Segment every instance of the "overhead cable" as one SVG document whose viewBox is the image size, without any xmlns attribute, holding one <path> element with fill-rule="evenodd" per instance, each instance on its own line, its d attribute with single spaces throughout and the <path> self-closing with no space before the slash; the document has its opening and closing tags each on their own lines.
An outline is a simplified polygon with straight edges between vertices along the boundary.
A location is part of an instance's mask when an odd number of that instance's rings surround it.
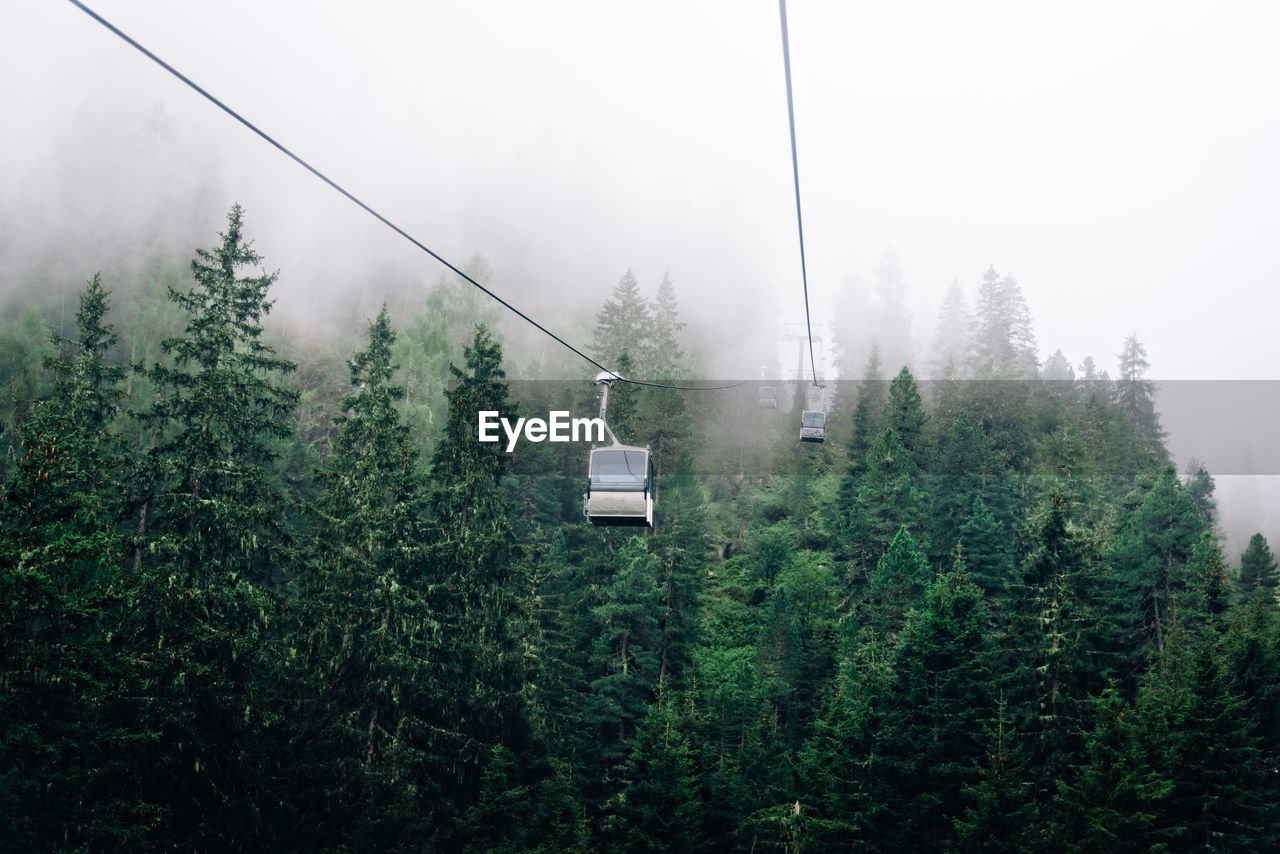
<svg viewBox="0 0 1280 854">
<path fill-rule="evenodd" d="M 589 363 L 615 377 L 617 381 L 642 386 L 697 391 L 733 388 L 743 383 L 717 386 L 681 386 L 635 380 L 622 377 L 572 345 L 520 310 L 418 240 L 262 130 L 216 97 L 145 47 L 79 0 L 68 1 L 118 37 L 168 72 L 343 196 L 465 281 L 478 289 L 544 334 Z"/>
<path fill-rule="evenodd" d="M 806 324 L 809 346 L 813 384 L 818 386 L 818 377 L 814 355 L 813 339 L 811 327 L 801 207 L 800 186 L 799 176 L 791 76 L 786 8 L 785 0 L 779 0 L 782 44 L 786 86 L 787 103 L 796 204 L 796 209 Z"/>
</svg>

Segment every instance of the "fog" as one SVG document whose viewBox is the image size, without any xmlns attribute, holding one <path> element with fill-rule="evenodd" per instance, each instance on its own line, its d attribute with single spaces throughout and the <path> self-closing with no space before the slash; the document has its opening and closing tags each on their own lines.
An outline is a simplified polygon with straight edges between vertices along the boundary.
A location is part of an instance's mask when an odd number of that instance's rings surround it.
<svg viewBox="0 0 1280 854">
<path fill-rule="evenodd" d="M 1031 308 L 1042 357 L 1058 348 L 1077 366 L 1088 355 L 1110 371 L 1127 333 L 1139 334 L 1157 381 L 1280 380 L 1272 334 L 1280 303 L 1280 197 L 1277 8 L 1269 3 L 1088 2 L 852 3 L 792 0 L 788 13 L 811 304 L 816 330 L 830 339 L 836 303 L 862 305 L 886 251 L 896 254 L 908 287 L 912 351 L 922 363 L 943 293 L 955 279 L 972 295 L 988 266 L 1015 275 Z M 493 270 L 493 289 L 581 347 L 589 346 L 592 318 L 622 273 L 631 268 L 650 295 L 669 272 L 707 374 L 736 378 L 791 371 L 796 344 L 780 341 L 778 323 L 804 320 L 777 4 L 772 2 L 503 2 L 401 3 L 94 0 L 91 7 L 443 256 L 460 265 L 478 253 Z M 70 5 L 46 0 L 6 0 L 0 7 L 0 250 L 0 300 L 40 263 L 73 289 L 117 255 L 160 237 L 185 251 L 208 244 L 233 201 L 245 206 L 248 231 L 279 277 L 276 312 L 281 321 L 320 328 L 341 319 L 375 274 L 426 289 L 443 269 Z M 1193 455 L 1213 466 L 1218 447 L 1165 417 L 1180 465 Z M 1270 497 L 1244 501 L 1275 536 Z M 1265 481 L 1248 482 L 1258 495 L 1273 496 Z"/>
</svg>

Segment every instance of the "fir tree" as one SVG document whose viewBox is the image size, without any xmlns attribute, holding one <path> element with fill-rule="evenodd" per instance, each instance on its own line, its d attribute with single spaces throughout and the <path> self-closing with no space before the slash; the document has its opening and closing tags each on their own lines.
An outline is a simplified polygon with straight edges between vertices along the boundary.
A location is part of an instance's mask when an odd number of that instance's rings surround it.
<svg viewBox="0 0 1280 854">
<path fill-rule="evenodd" d="M 1037 365 L 1036 340 L 1031 324 L 1030 312 L 1018 284 L 1010 274 L 1000 277 L 992 266 L 985 274 L 980 286 L 976 315 L 977 332 L 975 337 L 974 376 L 986 379 L 1028 379 L 1035 376 Z"/>
<path fill-rule="evenodd" d="M 923 408 L 922 400 L 913 376 L 907 367 L 903 367 L 890 384 L 888 396 L 882 417 L 882 423 L 885 429 L 893 431 L 900 442 L 910 455 L 917 471 L 924 471 L 932 455 L 925 427 L 930 418 Z"/>
<path fill-rule="evenodd" d="M 1149 367 L 1145 348 L 1133 333 L 1126 338 L 1120 357 L 1120 372 L 1115 391 L 1117 404 L 1123 417 L 1113 425 L 1112 442 L 1115 454 L 1130 473 L 1140 472 L 1149 461 L 1163 466 L 1169 460 L 1163 445 L 1164 433 L 1154 405 L 1155 385 L 1145 378 Z"/>
<path fill-rule="evenodd" d="M 628 782 L 623 798 L 621 829 L 625 829 L 625 838 L 610 842 L 609 849 L 644 854 L 651 852 L 693 853 L 707 848 L 702 825 L 704 809 L 694 761 L 694 751 L 680 717 L 670 706 L 671 699 L 660 693 L 659 702 L 653 705 L 638 730 L 626 771 Z"/>
<path fill-rule="evenodd" d="M 961 815 L 961 790 L 978 782 L 978 770 L 983 749 L 981 717 L 991 704 L 988 618 L 979 589 L 969 579 L 962 560 L 958 559 L 952 569 L 931 581 L 917 609 L 910 614 L 892 658 L 893 680 L 882 704 L 876 761 L 885 791 L 883 802 L 889 821 L 874 832 L 874 843 L 882 850 L 946 850 L 954 846 L 954 820 Z"/>
<path fill-rule="evenodd" d="M 687 324 L 678 320 L 678 307 L 674 287 L 669 274 L 664 274 L 652 305 L 652 345 L 655 357 L 655 373 L 665 371 L 674 374 L 682 365 L 684 356 L 679 343 L 681 333 Z"/>
<path fill-rule="evenodd" d="M 1063 782 L 1071 779 L 1073 762 L 1083 753 L 1082 734 L 1091 727 L 1089 697 L 1101 688 L 1102 669 L 1095 658 L 1103 629 L 1097 601 L 1097 579 L 1084 539 L 1070 526 L 1068 506 L 1061 496 L 1053 495 L 1033 528 L 1035 548 L 1024 562 L 1010 600 L 1011 624 L 1006 643 L 1007 694 L 1016 734 L 1010 753 L 1018 778 L 1025 787 L 1020 815 L 1026 821 L 1022 847 L 1041 851 L 1049 847 L 1056 831 L 1065 820 L 1056 800 Z"/>
<path fill-rule="evenodd" d="M 635 733 L 656 695 L 661 664 L 659 653 L 663 590 L 659 579 L 661 560 L 647 550 L 644 539 L 633 537 L 616 554 L 612 575 L 592 613 L 597 627 L 590 658 L 590 691 L 585 719 L 597 733 L 590 750 L 595 779 L 604 787 L 594 795 L 598 798 L 616 795 L 623 787 L 623 765 L 634 746 Z"/>
<path fill-rule="evenodd" d="M 279 523 L 283 497 L 266 473 L 276 454 L 274 441 L 290 435 L 289 415 L 297 397 L 276 379 L 295 370 L 295 364 L 279 357 L 262 339 L 264 319 L 273 304 L 265 298 L 278 273 L 242 277 L 241 269 L 262 263 L 243 233 L 243 213 L 238 204 L 231 209 L 221 244 L 213 251 L 198 249 L 191 266 L 194 286 L 186 292 L 170 287 L 169 296 L 189 317 L 184 336 L 164 340 L 160 346 L 172 363 L 156 362 L 146 373 L 158 391 L 154 405 L 140 416 L 161 435 L 150 457 L 158 488 L 149 525 L 157 532 L 153 549 L 162 559 L 171 560 L 185 573 L 203 577 L 260 571 L 265 553 L 282 534 Z"/>
<path fill-rule="evenodd" d="M 527 681 L 520 642 L 527 628 L 517 595 L 526 589 L 524 555 L 517 541 L 500 481 L 510 458 L 497 443 L 479 443 L 475 424 L 478 411 L 499 411 L 500 417 L 515 418 L 502 365 L 502 349 L 481 325 L 464 351 L 466 370 L 450 366 L 456 385 L 447 391 L 450 415 L 432 460 L 434 488 L 430 497 L 433 529 L 427 560 L 428 601 L 433 619 L 432 643 L 437 659 L 448 670 L 427 725 L 455 734 L 460 748 L 453 758 L 452 805 L 464 810 L 479 794 L 485 766 L 499 744 L 523 762 L 531 760 L 532 739 L 524 693 Z"/>
<path fill-rule="evenodd" d="M 1251 537 L 1247 547 L 1241 556 L 1237 588 L 1241 598 L 1247 598 L 1257 590 L 1263 590 L 1273 595 L 1280 583 L 1280 576 L 1277 572 L 1277 562 L 1270 549 L 1266 539 L 1258 532 Z"/>
<path fill-rule="evenodd" d="M 862 379 L 859 384 L 853 416 L 852 434 L 848 448 L 850 474 L 859 475 L 866 471 L 868 454 L 881 429 L 886 388 L 882 371 L 878 345 L 873 344 Z"/>
<path fill-rule="evenodd" d="M 96 274 L 80 296 L 76 341 L 51 337 L 60 352 L 44 361 L 57 380 L 51 398 L 37 406 L 21 427 L 21 455 L 0 494 L 0 600 L 6 604 L 0 614 L 0 668 L 6 685 L 0 696 L 0 790 L 7 796 L 1 833 L 15 849 L 121 845 L 138 833 L 137 820 L 113 800 L 95 797 L 94 788 L 108 784 L 120 764 L 98 706 L 116 678 L 101 627 L 114 602 L 100 592 L 111 581 L 123 556 L 124 542 L 117 529 L 126 451 L 111 426 L 124 372 L 106 361 L 117 337 L 105 320 L 109 295 Z"/>
<path fill-rule="evenodd" d="M 593 340 L 593 355 L 606 366 L 615 366 L 623 351 L 629 351 L 639 370 L 646 374 L 650 372 L 658 355 L 652 351 L 653 318 L 647 301 L 640 293 L 639 282 L 629 268 L 620 278 L 611 295 L 599 312 Z M 625 376 L 620 369 L 612 369 Z"/>
<path fill-rule="evenodd" d="M 947 366 L 969 365 L 972 359 L 970 351 L 973 345 L 973 318 L 963 291 L 958 280 L 953 280 L 944 297 L 939 310 L 938 322 L 933 341 L 932 378 L 941 378 L 947 374 Z"/>
<path fill-rule="evenodd" d="M 865 520 L 868 551 L 874 561 L 886 552 L 901 527 L 919 533 L 922 521 L 920 511 L 921 497 L 914 484 L 918 472 L 911 455 L 892 430 L 886 430 L 875 444 L 868 456 L 868 470 L 863 478 L 859 494 L 859 503 Z"/>
<path fill-rule="evenodd" d="M 289 414 L 297 395 L 279 383 L 295 367 L 262 341 L 263 321 L 272 304 L 265 298 L 276 274 L 245 276 L 242 269 L 262 261 L 244 235 L 241 208 L 234 206 L 216 250 L 196 250 L 191 290 L 169 289 L 170 297 L 188 317 L 184 335 L 161 342 L 169 362 L 157 362 L 145 373 L 157 389 L 155 403 L 140 415 L 158 437 L 148 459 L 155 487 L 141 510 L 147 541 L 135 560 L 135 571 L 117 579 L 123 608 L 112 631 L 115 656 L 134 665 L 109 710 L 129 731 L 142 735 L 133 760 L 155 771 L 131 781 L 121 794 L 163 815 L 152 844 L 204 848 L 239 848 L 260 836 L 268 776 L 261 766 L 271 761 L 260 738 L 274 715 L 258 691 L 272 682 L 267 630 L 275 607 L 261 582 L 269 580 L 275 551 L 281 543 L 284 494 L 267 474 L 277 455 L 276 442 L 290 434 Z"/>
<path fill-rule="evenodd" d="M 1140 668 L 1148 655 L 1163 648 L 1165 630 L 1177 606 L 1187 594 L 1192 580 L 1188 567 L 1192 552 L 1204 529 L 1197 509 L 1171 466 L 1161 473 L 1133 511 L 1112 548 L 1111 561 L 1117 589 L 1112 597 L 1121 609 L 1115 617 L 1122 641 L 1133 657 L 1130 667 L 1131 678 Z"/>
<path fill-rule="evenodd" d="M 306 699 L 298 733 L 306 784 L 293 794 L 298 804 L 308 803 L 307 792 L 323 792 L 314 816 L 304 816 L 303 827 L 330 827 L 311 839 L 311 845 L 334 845 L 336 833 L 358 847 L 380 840 L 393 846 L 398 833 L 411 833 L 421 839 L 448 837 L 431 807 L 448 756 L 460 749 L 460 738 L 446 739 L 424 724 L 435 695 L 453 689 L 439 680 L 440 665 L 428 641 L 433 621 L 427 605 L 423 573 L 426 505 L 416 453 L 397 407 L 404 390 L 393 382 L 392 350 L 395 338 L 385 306 L 369 327 L 368 346 L 349 361 L 351 394 L 345 398 L 330 458 L 316 477 L 324 488 L 316 503 L 316 520 L 296 633 L 304 638 L 300 692 Z"/>
</svg>

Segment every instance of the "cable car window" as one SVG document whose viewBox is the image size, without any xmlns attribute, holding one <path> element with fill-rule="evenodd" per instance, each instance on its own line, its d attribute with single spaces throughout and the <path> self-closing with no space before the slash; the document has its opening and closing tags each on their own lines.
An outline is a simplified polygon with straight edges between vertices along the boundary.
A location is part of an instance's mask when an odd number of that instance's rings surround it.
<svg viewBox="0 0 1280 854">
<path fill-rule="evenodd" d="M 590 483 L 594 485 L 621 487 L 643 488 L 647 476 L 648 456 L 646 451 L 638 450 L 604 449 L 594 451 L 591 456 L 590 464 Z"/>
<path fill-rule="evenodd" d="M 825 426 L 825 413 L 818 411 L 807 411 L 802 414 L 802 427 L 806 427 L 821 428 Z"/>
</svg>

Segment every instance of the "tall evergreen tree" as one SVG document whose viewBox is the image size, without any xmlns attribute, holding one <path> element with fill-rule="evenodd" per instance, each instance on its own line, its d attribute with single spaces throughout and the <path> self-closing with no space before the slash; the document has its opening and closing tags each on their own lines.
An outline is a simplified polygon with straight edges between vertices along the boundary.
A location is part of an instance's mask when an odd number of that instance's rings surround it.
<svg viewBox="0 0 1280 854">
<path fill-rule="evenodd" d="M 884 379 L 878 345 L 873 344 L 863 376 L 858 388 L 853 415 L 852 434 L 848 448 L 850 472 L 856 476 L 866 471 L 867 455 L 880 431 L 887 390 Z"/>
<path fill-rule="evenodd" d="M 1156 807 L 1155 826 L 1148 839 L 1165 842 L 1169 850 L 1269 850 L 1276 843 L 1273 803 L 1263 801 L 1265 775 L 1274 771 L 1266 767 L 1245 706 L 1213 652 L 1218 643 L 1217 633 L 1192 633 L 1176 619 L 1137 704 L 1141 746 L 1170 787 Z"/>
<path fill-rule="evenodd" d="M 976 783 L 983 749 L 981 718 L 992 702 L 988 622 L 980 591 L 969 579 L 961 560 L 952 569 L 933 580 L 909 618 L 893 654 L 892 681 L 881 705 L 876 763 L 883 788 L 884 820 L 866 840 L 875 850 L 894 851 L 950 850 L 955 844 L 954 822 L 961 815 L 961 790 Z"/>
<path fill-rule="evenodd" d="M 1028 379 L 1035 376 L 1038 362 L 1035 336 L 1031 324 L 1030 312 L 1019 286 L 1010 273 L 1000 277 L 993 265 L 984 275 L 979 291 L 976 315 L 977 331 L 975 339 L 974 374 L 977 378 L 996 379 Z"/>
<path fill-rule="evenodd" d="M 988 601 L 1002 604 L 1006 593 L 1006 586 L 1011 579 L 1012 564 L 1007 531 L 987 508 L 980 496 L 975 496 L 969 516 L 960 529 L 961 552 L 969 566 L 969 573 L 973 581 L 983 592 Z"/>
<path fill-rule="evenodd" d="M 661 560 L 649 552 L 643 539 L 633 536 L 616 554 L 607 587 L 601 591 L 601 601 L 592 611 L 597 628 L 592 645 L 589 669 L 590 689 L 585 718 L 596 734 L 589 752 L 594 776 L 601 788 L 593 795 L 604 800 L 618 794 L 624 786 L 625 760 L 635 746 L 635 734 L 650 704 L 654 702 L 659 682 L 663 588 L 660 580 Z"/>
<path fill-rule="evenodd" d="M 655 371 L 675 372 L 682 367 L 684 356 L 679 343 L 681 332 L 688 325 L 678 319 L 678 305 L 670 276 L 667 272 L 659 285 L 652 307 L 652 346 L 655 357 Z"/>
<path fill-rule="evenodd" d="M 922 531 L 921 496 L 915 484 L 918 472 L 911 455 L 893 430 L 885 430 L 868 455 L 868 469 L 862 480 L 859 492 L 860 518 L 865 526 L 863 533 L 867 539 L 866 550 L 873 560 L 878 560 L 890 547 L 900 528 L 918 533 Z"/>
<path fill-rule="evenodd" d="M 481 325 L 464 351 L 466 370 L 449 366 L 456 385 L 447 391 L 449 418 L 432 460 L 432 539 L 427 559 L 428 598 L 433 620 L 432 643 L 438 659 L 446 669 L 446 693 L 438 697 L 428 725 L 455 733 L 460 747 L 453 756 L 452 803 L 463 810 L 478 798 L 486 763 L 495 757 L 495 747 L 503 747 L 522 762 L 532 761 L 532 735 L 524 693 L 528 678 L 522 658 L 522 638 L 527 628 L 518 596 L 526 590 L 524 556 L 514 531 L 500 483 L 510 457 L 498 443 L 479 443 L 476 426 L 479 411 L 498 411 L 501 417 L 515 418 L 502 365 L 502 349 Z"/>
<path fill-rule="evenodd" d="M 611 295 L 598 314 L 593 340 L 593 355 L 606 366 L 613 368 L 624 351 L 629 351 L 639 370 L 647 375 L 651 371 L 657 355 L 653 351 L 653 317 L 647 301 L 641 294 L 638 281 L 634 273 L 629 268 L 620 278 Z"/>
<path fill-rule="evenodd" d="M 909 287 L 896 251 L 890 248 L 885 250 L 876 271 L 875 300 L 872 307 L 874 327 L 877 331 L 885 363 L 892 370 L 903 368 L 912 360 L 911 325 L 911 314 L 908 307 Z"/>
<path fill-rule="evenodd" d="M 1115 423 L 1111 440 L 1117 459 L 1128 473 L 1139 473 L 1148 463 L 1167 464 L 1168 457 L 1163 445 L 1164 433 L 1154 406 L 1155 385 L 1145 377 L 1149 367 L 1144 346 L 1134 333 L 1127 336 L 1120 357 L 1120 371 L 1115 390 L 1116 402 L 1123 417 Z"/>
<path fill-rule="evenodd" d="M 214 250 L 196 250 L 190 291 L 170 287 L 170 297 L 188 317 L 184 335 L 161 342 L 169 361 L 156 363 L 145 373 L 157 390 L 154 404 L 140 415 L 158 436 L 148 461 L 154 484 L 150 500 L 141 507 L 147 546 L 138 551 L 134 570 L 118 580 L 125 607 L 111 633 L 117 658 L 135 663 L 110 710 L 132 732 L 145 734 L 132 760 L 155 771 L 130 782 L 127 796 L 162 815 L 152 844 L 200 848 L 236 848 L 260 838 L 270 756 L 260 739 L 274 717 L 261 692 L 273 685 L 267 631 L 275 607 L 261 583 L 269 580 L 282 531 L 283 490 L 267 475 L 280 439 L 290 434 L 289 414 L 297 396 L 280 382 L 295 366 L 263 341 L 263 319 L 272 305 L 266 297 L 276 274 L 244 275 L 243 270 L 262 261 L 244 236 L 242 210 L 233 206 L 220 244 Z"/>
<path fill-rule="evenodd" d="M 1242 598 L 1247 598 L 1257 590 L 1263 590 L 1273 595 L 1280 583 L 1280 576 L 1277 572 L 1278 564 L 1265 538 L 1258 532 L 1251 537 L 1247 547 L 1241 556 L 1238 581 L 1238 590 Z"/>
<path fill-rule="evenodd" d="M 300 784 L 293 792 L 292 802 L 316 810 L 299 816 L 301 826 L 315 833 L 306 844 L 396 847 L 402 833 L 423 840 L 449 838 L 451 815 L 439 805 L 448 798 L 439 791 L 451 755 L 461 749 L 461 737 L 446 738 L 425 723 L 438 696 L 456 688 L 440 679 L 441 667 L 429 639 L 434 621 L 428 607 L 424 575 L 426 503 L 415 449 L 397 407 L 404 389 L 393 383 L 392 349 L 395 339 L 385 305 L 369 328 L 368 346 L 349 361 L 351 394 L 345 398 L 331 454 L 317 477 L 324 489 L 316 501 L 316 521 L 294 633 L 300 638 L 302 715 L 297 724 Z"/>
<path fill-rule="evenodd" d="M 1174 470 L 1170 467 L 1162 472 L 1127 519 L 1111 550 L 1112 577 L 1115 587 L 1111 596 L 1119 608 L 1115 618 L 1122 642 L 1130 657 L 1129 678 L 1135 678 L 1153 653 L 1163 648 L 1165 631 L 1179 605 L 1184 603 L 1192 581 L 1188 566 L 1194 547 L 1204 530 L 1198 511 Z"/>
<path fill-rule="evenodd" d="M 1071 779 L 1074 764 L 1083 751 L 1082 735 L 1092 727 L 1090 697 L 1101 690 L 1104 670 L 1097 658 L 1103 628 L 1098 605 L 1097 577 L 1084 540 L 1071 525 L 1066 501 L 1055 494 L 1039 515 L 1034 528 L 1035 548 L 1024 562 L 1017 583 L 1012 585 L 1010 629 L 1006 641 L 1007 696 L 1016 733 L 1010 760 L 1025 788 L 1019 813 L 1025 832 L 1019 844 L 1025 850 L 1048 850 L 1065 819 L 1059 808 L 1058 796 L 1063 783 Z"/>
<path fill-rule="evenodd" d="M 882 418 L 883 428 L 894 431 L 899 441 L 910 455 L 917 471 L 925 471 L 932 456 L 928 434 L 925 428 L 930 416 L 924 411 L 922 400 L 914 378 L 907 367 L 903 367 L 890 384 Z"/>
<path fill-rule="evenodd" d="M 124 542 L 118 531 L 125 458 L 122 437 L 111 428 L 117 402 L 122 396 L 123 369 L 108 364 L 107 355 L 117 338 L 111 326 L 104 323 L 109 295 L 96 274 L 81 295 L 74 342 L 52 335 L 59 352 L 44 361 L 57 380 L 51 398 L 38 405 L 21 427 L 21 455 L 0 494 L 0 598 L 0 669 L 6 686 L 0 692 L 0 795 L 5 802 L 0 833 L 15 850 L 110 846 L 136 839 L 138 821 L 118 801 L 94 795 L 120 767 L 98 709 L 102 695 L 117 678 L 101 628 L 113 601 L 99 591 L 112 580 L 124 553 Z"/>
<path fill-rule="evenodd" d="M 958 280 L 953 280 L 942 301 L 933 342 L 932 374 L 928 379 L 940 379 L 946 375 L 948 366 L 967 366 L 972 362 L 973 330 L 974 320 L 963 291 Z"/>
<path fill-rule="evenodd" d="M 694 760 L 694 751 L 681 718 L 670 705 L 671 697 L 660 697 L 660 701 L 652 706 L 637 731 L 635 747 L 630 756 L 627 771 L 628 784 L 623 797 L 621 829 L 625 831 L 625 838 L 609 841 L 609 849 L 644 854 L 651 852 L 671 852 L 675 854 L 692 854 L 706 848 L 703 824 L 704 807 Z"/>
<path fill-rule="evenodd" d="M 184 336 L 164 340 L 160 346 L 171 362 L 156 362 L 146 373 L 158 391 L 155 403 L 140 416 L 161 435 L 151 457 L 157 488 L 149 527 L 155 532 L 153 552 L 194 577 L 215 577 L 232 573 L 262 573 L 265 553 L 279 539 L 283 496 L 267 475 L 276 453 L 274 441 L 290 435 L 288 418 L 298 395 L 280 384 L 279 378 L 295 370 L 295 364 L 279 357 L 263 339 L 263 320 L 273 306 L 266 294 L 279 273 L 245 276 L 240 272 L 263 261 L 243 234 L 243 211 L 238 205 L 232 207 L 220 246 L 211 251 L 198 249 L 191 266 L 193 287 L 186 292 L 170 287 L 169 296 L 189 317 Z"/>
</svg>

